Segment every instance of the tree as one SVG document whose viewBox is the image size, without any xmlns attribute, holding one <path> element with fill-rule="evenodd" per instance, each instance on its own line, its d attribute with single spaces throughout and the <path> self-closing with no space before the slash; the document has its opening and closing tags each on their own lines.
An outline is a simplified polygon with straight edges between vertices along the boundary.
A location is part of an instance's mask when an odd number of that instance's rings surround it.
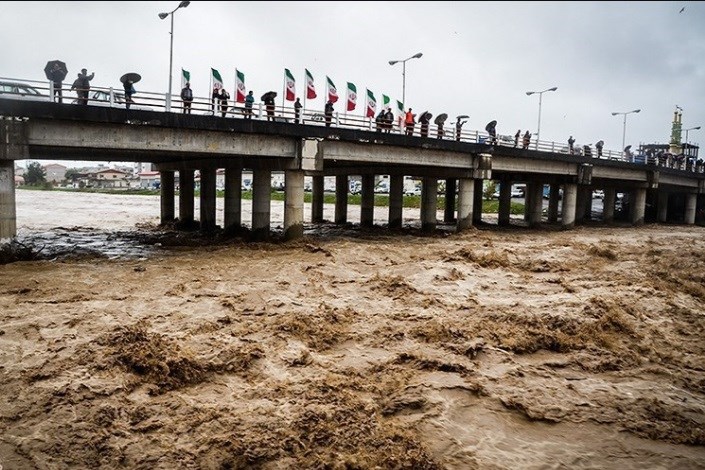
<svg viewBox="0 0 705 470">
<path fill-rule="evenodd" d="M 69 182 L 74 183 L 76 179 L 82 175 L 82 174 L 78 169 L 74 168 L 68 168 L 65 173 L 64 179 Z"/>
<path fill-rule="evenodd" d="M 32 185 L 42 185 L 46 183 L 46 172 L 44 168 L 37 162 L 30 162 L 24 174 L 25 184 Z"/>
</svg>

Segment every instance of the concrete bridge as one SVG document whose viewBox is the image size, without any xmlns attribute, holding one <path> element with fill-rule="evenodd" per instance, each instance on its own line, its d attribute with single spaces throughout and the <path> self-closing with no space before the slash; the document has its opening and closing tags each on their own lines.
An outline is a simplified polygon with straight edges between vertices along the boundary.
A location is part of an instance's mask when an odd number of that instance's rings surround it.
<svg viewBox="0 0 705 470">
<path fill-rule="evenodd" d="M 645 223 L 647 203 L 656 208 L 653 218 L 658 222 L 674 221 L 695 224 L 696 209 L 705 203 L 705 173 L 689 170 L 502 145 L 385 133 L 363 128 L 352 128 L 202 115 L 4 99 L 0 98 L 0 239 L 16 237 L 16 213 L 14 187 L 15 159 L 152 162 L 161 173 L 161 222 L 173 222 L 176 212 L 175 172 L 179 172 L 179 223 L 199 225 L 202 230 L 216 229 L 216 169 L 225 168 L 224 230 L 232 230 L 241 226 L 241 180 L 243 168 L 253 170 L 252 234 L 265 239 L 270 232 L 271 172 L 285 172 L 285 238 L 303 237 L 304 203 L 304 176 L 313 177 L 312 222 L 323 220 L 323 177 L 336 176 L 335 223 L 347 223 L 348 176 L 362 176 L 361 225 L 373 225 L 374 175 L 390 175 L 389 227 L 402 226 L 403 176 L 419 177 L 423 180 L 420 216 L 423 230 L 435 230 L 438 180 L 446 180 L 445 222 L 455 221 L 458 230 L 466 229 L 481 220 L 483 180 L 491 179 L 500 181 L 498 224 L 510 224 L 511 184 L 525 183 L 526 219 L 532 227 L 543 223 L 543 186 L 551 185 L 546 223 L 559 223 L 566 230 L 590 217 L 592 190 L 604 190 L 604 223 L 614 221 L 616 193 L 629 193 L 629 220 L 634 224 Z M 194 170 L 201 172 L 200 219 L 194 218 Z"/>
</svg>

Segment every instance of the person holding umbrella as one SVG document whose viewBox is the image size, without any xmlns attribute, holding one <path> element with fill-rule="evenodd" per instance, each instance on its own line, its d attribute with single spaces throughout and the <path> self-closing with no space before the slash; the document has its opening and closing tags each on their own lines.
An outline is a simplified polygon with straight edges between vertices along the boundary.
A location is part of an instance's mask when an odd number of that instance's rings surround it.
<svg viewBox="0 0 705 470">
<path fill-rule="evenodd" d="M 224 89 L 226 88 L 221 88 L 220 93 L 220 104 L 221 114 L 223 118 L 226 117 L 227 110 L 228 108 L 228 100 L 230 97 L 229 93 Z"/>
<path fill-rule="evenodd" d="M 47 77 L 53 84 L 53 95 L 59 99 L 55 100 L 62 104 L 62 83 L 68 73 L 64 62 L 58 60 L 54 60 L 47 63 L 44 70 Z"/>
<path fill-rule="evenodd" d="M 126 109 L 130 110 L 130 105 L 133 101 L 132 99 L 132 95 L 135 91 L 135 89 L 131 80 L 125 80 L 123 84 L 125 99 Z"/>
<path fill-rule="evenodd" d="M 261 96 L 261 98 L 265 105 L 267 116 L 267 121 L 273 121 L 274 119 L 275 102 L 274 100 L 277 96 L 276 92 L 270 91 Z"/>
<path fill-rule="evenodd" d="M 597 158 L 602 158 L 602 152 L 604 144 L 604 141 L 600 140 L 595 145 L 595 147 L 597 151 Z"/>
<path fill-rule="evenodd" d="M 333 102 L 329 99 L 326 104 L 324 109 L 325 121 L 325 125 L 326 127 L 330 127 L 334 110 Z"/>
</svg>

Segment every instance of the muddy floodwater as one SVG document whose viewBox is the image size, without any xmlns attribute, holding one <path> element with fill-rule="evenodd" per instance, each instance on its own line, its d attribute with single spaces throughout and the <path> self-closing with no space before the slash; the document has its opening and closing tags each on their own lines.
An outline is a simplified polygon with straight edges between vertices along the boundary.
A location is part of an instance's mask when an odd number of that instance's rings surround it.
<svg viewBox="0 0 705 470">
<path fill-rule="evenodd" d="M 518 226 L 500 229 L 490 222 L 458 234 L 443 226 L 432 236 L 417 231 L 418 208 L 404 213 L 404 231 L 311 224 L 307 205 L 305 238 L 294 241 L 251 242 L 241 237 L 204 239 L 196 234 L 166 237 L 159 229 L 159 197 L 17 190 L 18 240 L 44 250 L 46 257 L 0 265 L 0 468 L 16 469 L 705 469 L 705 227 L 684 225 L 604 226 L 592 223 L 569 231 Z M 283 222 L 283 202 L 272 201 L 272 226 L 275 236 Z M 386 208 L 375 209 L 376 224 L 386 222 Z M 350 206 L 349 221 L 359 222 L 359 208 Z M 243 202 L 243 221 L 250 221 L 248 200 Z M 218 199 L 217 222 L 222 225 L 222 199 Z M 333 207 L 325 206 L 324 219 L 333 220 Z"/>
</svg>

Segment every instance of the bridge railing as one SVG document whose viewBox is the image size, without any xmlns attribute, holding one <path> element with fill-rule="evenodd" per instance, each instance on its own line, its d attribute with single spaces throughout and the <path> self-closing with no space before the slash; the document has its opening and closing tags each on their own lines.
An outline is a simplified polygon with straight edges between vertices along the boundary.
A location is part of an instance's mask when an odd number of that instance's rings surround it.
<svg viewBox="0 0 705 470">
<path fill-rule="evenodd" d="M 230 118 L 241 119 L 245 117 L 245 103 L 237 103 L 232 99 L 228 100 L 224 116 L 220 101 L 213 102 L 211 97 L 195 96 L 188 111 L 179 96 L 172 94 L 170 101 L 168 94 L 140 90 L 137 83 L 137 92 L 132 96 L 131 109 L 181 113 L 187 111 L 192 114 L 220 116 L 226 119 Z M 0 97 L 18 99 L 79 104 L 78 94 L 64 82 L 59 94 L 52 81 L 25 80 L 0 77 Z M 651 164 L 689 171 L 705 172 L 703 165 L 670 154 L 664 158 L 648 157 L 641 155 L 627 155 L 623 152 L 603 149 L 600 154 L 593 145 L 575 143 L 573 155 L 639 164 Z M 516 142 L 514 135 L 497 135 L 494 141 L 486 131 L 462 129 L 458 132 L 454 122 L 442 127 L 442 133 L 439 138 L 439 126 L 432 123 L 428 125 L 427 138 L 476 143 L 488 143 L 496 146 L 524 148 L 522 135 Z M 87 104 L 92 106 L 127 107 L 123 87 L 101 87 L 91 85 Z M 330 126 L 382 132 L 374 119 L 352 114 L 333 112 Z M 527 148 L 540 151 L 570 154 L 568 144 L 549 141 L 538 141 L 532 137 Z M 309 125 L 326 126 L 324 111 L 302 107 L 299 122 Z M 294 123 L 296 118 L 294 106 L 275 105 L 273 120 Z M 402 116 L 397 116 L 388 131 L 395 134 L 406 134 Z M 251 119 L 268 119 L 263 103 L 254 103 Z M 421 127 L 420 123 L 416 123 L 412 134 L 419 137 Z"/>
</svg>

